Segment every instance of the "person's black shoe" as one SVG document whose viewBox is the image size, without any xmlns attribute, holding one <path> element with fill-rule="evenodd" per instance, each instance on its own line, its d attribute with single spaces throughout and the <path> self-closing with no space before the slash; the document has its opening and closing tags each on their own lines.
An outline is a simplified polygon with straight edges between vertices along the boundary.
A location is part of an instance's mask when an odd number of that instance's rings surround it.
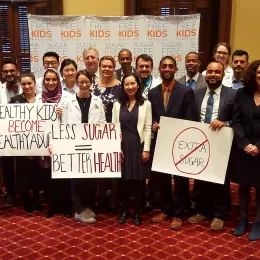
<svg viewBox="0 0 260 260">
<path fill-rule="evenodd" d="M 54 216 L 55 214 L 53 211 L 49 210 L 48 209 L 45 213 L 45 217 L 48 218 L 50 218 Z"/>
<path fill-rule="evenodd" d="M 33 211 L 33 207 L 31 203 L 25 203 L 24 206 L 24 210 L 28 213 L 32 213 Z"/>
<path fill-rule="evenodd" d="M 73 216 L 72 211 L 66 211 L 65 210 L 64 215 L 66 218 L 71 218 Z"/>
<path fill-rule="evenodd" d="M 135 213 L 133 216 L 133 222 L 135 226 L 140 226 L 142 222 L 141 223 L 141 219 L 139 215 Z"/>
<path fill-rule="evenodd" d="M 119 224 L 124 224 L 129 216 L 129 213 L 128 212 L 124 212 L 119 216 L 118 221 Z"/>
</svg>

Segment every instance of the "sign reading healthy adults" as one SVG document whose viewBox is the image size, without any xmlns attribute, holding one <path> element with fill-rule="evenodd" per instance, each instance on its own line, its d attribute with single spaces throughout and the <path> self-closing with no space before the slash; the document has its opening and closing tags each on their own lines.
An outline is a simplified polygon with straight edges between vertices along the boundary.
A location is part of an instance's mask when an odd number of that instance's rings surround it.
<svg viewBox="0 0 260 260">
<path fill-rule="evenodd" d="M 53 129 L 51 136 L 52 158 L 52 178 L 104 178 L 121 177 L 121 147 L 120 128 L 119 124 L 61 124 Z"/>
<path fill-rule="evenodd" d="M 50 104 L 14 104 L 10 105 L 0 105 L 0 156 L 48 156 L 49 134 L 52 128 L 52 124 L 58 124 L 58 117 L 56 111 L 56 105 Z"/>
<path fill-rule="evenodd" d="M 161 117 L 160 122 L 160 127 L 157 138 L 153 163 L 152 170 L 165 173 L 217 183 L 223 184 L 224 183 L 233 137 L 233 129 L 226 127 L 224 127 L 218 131 L 212 131 L 208 124 L 200 123 L 191 121 L 169 118 L 165 117 Z"/>
</svg>

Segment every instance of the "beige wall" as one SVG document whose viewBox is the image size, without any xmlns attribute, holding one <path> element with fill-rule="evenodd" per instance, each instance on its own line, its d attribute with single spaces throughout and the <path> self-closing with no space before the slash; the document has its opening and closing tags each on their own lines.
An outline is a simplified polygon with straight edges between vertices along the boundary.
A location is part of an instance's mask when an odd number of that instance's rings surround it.
<svg viewBox="0 0 260 260">
<path fill-rule="evenodd" d="M 250 57 L 250 61 L 257 59 L 260 59 L 260 52 L 259 48 L 260 36 L 259 22 L 260 14 L 259 10 L 260 10 L 260 0 L 233 0 L 232 5 L 232 13 L 231 36 L 231 44 L 232 50 L 241 49 L 248 51 Z"/>
<path fill-rule="evenodd" d="M 105 16 L 123 16 L 124 14 L 124 0 L 65 0 L 63 1 L 64 9 L 64 15 L 86 15 Z"/>
</svg>

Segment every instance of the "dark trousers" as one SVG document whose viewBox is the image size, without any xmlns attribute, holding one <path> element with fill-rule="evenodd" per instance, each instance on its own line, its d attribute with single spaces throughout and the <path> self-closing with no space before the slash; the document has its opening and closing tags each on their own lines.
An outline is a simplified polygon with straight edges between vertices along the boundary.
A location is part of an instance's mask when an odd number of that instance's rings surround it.
<svg viewBox="0 0 260 260">
<path fill-rule="evenodd" d="M 139 214 L 141 209 L 143 205 L 144 197 L 143 189 L 145 182 L 145 180 L 124 180 L 122 179 L 120 184 L 120 188 L 121 192 L 120 192 L 122 203 L 123 210 L 124 212 L 128 212 L 130 208 L 130 203 L 131 195 L 133 196 L 133 200 L 134 208 L 135 213 Z"/>
<path fill-rule="evenodd" d="M 224 220 L 230 208 L 231 199 L 230 198 L 230 182 L 229 178 L 226 178 L 224 185 L 203 181 L 197 181 L 196 179 L 198 190 L 199 188 L 198 199 L 198 212 L 204 216 L 208 218 L 218 218 Z"/>
<path fill-rule="evenodd" d="M 91 209 L 94 205 L 95 197 L 97 185 L 97 179 L 93 179 L 89 178 L 91 179 L 71 179 L 71 193 L 73 204 L 74 202 L 75 211 L 79 214 L 83 211 L 86 206 L 89 206 Z"/>
<path fill-rule="evenodd" d="M 16 198 L 15 185 L 15 171 L 14 167 L 15 163 L 15 157 L 9 156 L 6 156 L 2 157 L 2 165 L 3 179 L 7 194 L 7 196 L 12 197 L 10 198 L 14 199 Z"/>
<path fill-rule="evenodd" d="M 64 212 L 71 211 L 72 209 L 72 203 L 70 189 L 70 179 L 51 179 L 51 168 L 41 168 L 42 172 L 48 176 L 49 176 L 49 184 L 48 193 L 49 191 L 48 198 L 48 207 L 50 211 L 55 212 L 63 211 Z"/>
</svg>

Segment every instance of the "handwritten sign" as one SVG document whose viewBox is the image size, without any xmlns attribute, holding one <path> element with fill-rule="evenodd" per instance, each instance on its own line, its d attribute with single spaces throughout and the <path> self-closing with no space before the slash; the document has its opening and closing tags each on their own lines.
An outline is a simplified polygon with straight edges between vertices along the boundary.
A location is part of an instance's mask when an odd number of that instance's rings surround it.
<svg viewBox="0 0 260 260">
<path fill-rule="evenodd" d="M 160 122 L 160 129 L 158 133 L 153 161 L 152 170 L 165 173 L 212 182 L 223 184 L 224 183 L 233 137 L 233 131 L 231 128 L 225 127 L 218 131 L 214 132 L 210 129 L 208 124 L 205 124 L 191 121 L 169 118 L 165 117 L 161 117 Z"/>
<path fill-rule="evenodd" d="M 53 123 L 58 123 L 58 117 L 56 111 L 56 105 L 52 104 L 10 104 L 6 105 L 0 105 L 0 156 L 43 156 L 48 155 L 49 135 Z"/>
<path fill-rule="evenodd" d="M 108 178 L 121 177 L 121 153 L 120 124 L 61 124 L 52 128 L 51 140 L 52 152 L 52 178 Z"/>
</svg>

